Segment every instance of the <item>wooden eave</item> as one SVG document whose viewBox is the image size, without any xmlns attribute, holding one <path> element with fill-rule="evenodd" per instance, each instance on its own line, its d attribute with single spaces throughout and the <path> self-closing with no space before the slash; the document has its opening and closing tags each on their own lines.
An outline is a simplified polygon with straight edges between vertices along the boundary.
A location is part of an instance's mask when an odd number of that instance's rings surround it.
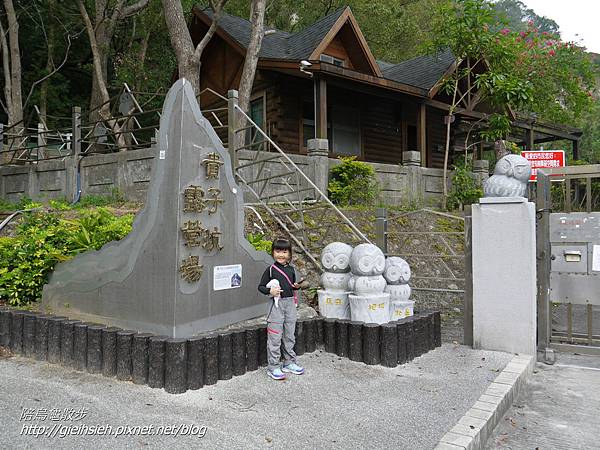
<svg viewBox="0 0 600 450">
<path fill-rule="evenodd" d="M 324 74 L 332 77 L 341 78 L 386 89 L 424 99 L 427 98 L 427 90 L 421 89 L 416 87 L 369 75 L 319 61 L 310 61 L 312 64 L 308 70 L 312 73 Z M 299 61 L 280 60 L 272 59 L 261 59 L 258 64 L 258 68 L 270 70 L 293 70 L 297 76 L 302 76 L 302 72 L 299 69 Z"/>
<path fill-rule="evenodd" d="M 428 97 L 432 99 L 437 95 L 442 86 L 442 81 L 455 70 L 456 66 L 456 59 L 451 65 L 444 73 L 442 76 L 435 84 L 430 90 L 428 94 Z"/>
<path fill-rule="evenodd" d="M 241 55 L 245 57 L 246 49 L 242 46 L 218 24 L 215 31 L 215 34 L 224 40 L 228 44 L 237 52 Z M 195 4 L 192 9 L 193 13 L 195 17 L 202 21 L 206 26 L 210 27 L 212 23 L 212 19 L 202 10 Z"/>
<path fill-rule="evenodd" d="M 308 59 L 311 60 L 318 60 L 321 53 L 322 54 L 344 25 L 345 25 L 348 21 L 364 55 L 367 59 L 369 65 L 374 75 L 378 77 L 383 77 L 382 73 L 368 45 L 360 28 L 349 7 L 346 8 L 322 40 L 312 52 Z"/>
</svg>

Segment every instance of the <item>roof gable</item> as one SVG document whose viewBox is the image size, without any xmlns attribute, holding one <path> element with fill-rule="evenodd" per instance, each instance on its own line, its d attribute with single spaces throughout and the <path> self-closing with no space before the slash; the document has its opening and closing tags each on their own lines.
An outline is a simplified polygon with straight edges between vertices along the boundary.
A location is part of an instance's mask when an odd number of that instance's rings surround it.
<svg viewBox="0 0 600 450">
<path fill-rule="evenodd" d="M 337 37 L 342 41 L 350 57 L 353 67 L 357 71 L 380 77 L 382 77 L 381 71 L 370 49 L 350 8 L 346 7 L 324 37 L 314 49 L 308 58 L 310 60 L 318 60 L 320 56 L 332 43 Z"/>
<path fill-rule="evenodd" d="M 272 30 L 264 36 L 258 58 L 273 59 L 300 60 L 318 60 L 321 53 L 337 38 L 342 41 L 352 55 L 352 65 L 356 70 L 381 77 L 381 72 L 349 7 L 335 11 L 317 21 L 303 30 L 293 34 L 277 30 Z M 251 24 L 248 20 L 235 16 L 223 13 L 220 19 L 217 33 L 223 37 L 223 31 L 243 53 L 248 46 L 251 32 Z M 209 26 L 212 20 L 213 13 L 210 8 L 202 9 L 198 7 L 194 7 L 193 11 L 196 17 Z"/>
</svg>

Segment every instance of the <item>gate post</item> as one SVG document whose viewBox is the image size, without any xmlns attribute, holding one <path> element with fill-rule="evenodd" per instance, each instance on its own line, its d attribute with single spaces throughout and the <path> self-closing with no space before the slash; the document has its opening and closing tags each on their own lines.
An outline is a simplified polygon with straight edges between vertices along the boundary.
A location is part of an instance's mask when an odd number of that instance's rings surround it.
<svg viewBox="0 0 600 450">
<path fill-rule="evenodd" d="M 237 123 L 236 119 L 237 115 L 236 108 L 239 102 L 238 97 L 238 90 L 229 90 L 227 94 L 228 98 L 228 148 L 234 175 L 235 176 L 238 165 L 237 153 L 235 148 L 236 144 L 236 131 Z"/>
<path fill-rule="evenodd" d="M 387 208 L 377 208 L 376 213 L 376 244 L 387 257 L 388 252 L 387 239 L 388 232 L 387 229 L 388 222 L 387 224 Z"/>
<path fill-rule="evenodd" d="M 493 197 L 480 199 L 480 203 L 472 206 L 472 255 L 473 277 L 473 334 L 474 348 L 524 354 L 532 356 L 536 354 L 536 253 L 535 230 L 535 205 L 522 197 Z"/>
<path fill-rule="evenodd" d="M 466 205 L 464 211 L 464 227 L 465 233 L 464 237 L 465 241 L 465 285 L 464 308 L 463 313 L 464 317 L 463 326 L 463 344 L 469 346 L 473 346 L 473 277 L 472 254 L 472 214 L 471 205 Z"/>
<path fill-rule="evenodd" d="M 536 198 L 537 202 L 536 206 L 538 218 L 537 231 L 537 245 L 536 252 L 538 280 L 537 287 L 537 303 L 538 313 L 537 322 L 538 350 L 544 352 L 549 347 L 551 331 L 551 314 L 548 295 L 550 287 L 550 255 L 549 232 L 549 215 L 552 207 L 550 185 L 550 180 L 547 174 L 542 170 L 538 170 L 537 175 L 537 193 Z"/>
<path fill-rule="evenodd" d="M 81 152 L 81 108 L 76 106 L 72 108 L 72 125 L 71 148 L 71 156 L 65 159 L 66 168 L 66 198 L 73 202 L 77 200 L 82 186 L 81 179 L 79 172 L 79 160 Z"/>
</svg>

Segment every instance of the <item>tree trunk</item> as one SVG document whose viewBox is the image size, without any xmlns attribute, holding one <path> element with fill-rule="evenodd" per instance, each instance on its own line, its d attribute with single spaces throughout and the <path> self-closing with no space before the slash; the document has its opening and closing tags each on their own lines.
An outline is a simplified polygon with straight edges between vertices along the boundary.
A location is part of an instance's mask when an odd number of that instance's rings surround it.
<svg viewBox="0 0 600 450">
<path fill-rule="evenodd" d="M 54 14 L 55 4 L 55 0 L 48 0 L 48 20 L 49 18 L 48 27 L 48 37 L 47 60 L 45 70 L 47 75 L 53 70 L 54 66 L 53 58 L 55 42 L 55 27 L 52 18 Z M 44 124 L 45 127 L 48 128 L 47 115 L 47 102 L 49 79 L 47 79 L 42 82 L 40 89 L 40 114 L 39 121 Z"/>
<path fill-rule="evenodd" d="M 12 113 L 9 119 L 9 126 L 17 124 L 23 120 L 22 90 L 21 85 L 21 66 L 19 42 L 18 31 L 19 33 L 19 25 L 12 0 L 4 0 L 4 4 L 8 23 L 8 44 L 10 56 L 10 81 L 11 87 L 10 97 L 5 100 L 12 105 L 10 106 Z M 24 125 L 21 123 L 19 127 L 21 132 Z"/>
<path fill-rule="evenodd" d="M 240 109 L 248 114 L 249 110 L 250 98 L 255 77 L 258 58 L 264 35 L 264 18 L 265 14 L 266 0 L 253 0 L 251 6 L 250 15 L 250 19 L 252 26 L 250 40 L 246 54 L 242 73 L 239 88 L 239 105 Z M 246 133 L 241 132 L 236 135 L 235 149 L 241 148 L 244 144 Z M 242 117 L 236 127 L 237 129 L 246 127 L 246 119 Z"/>
<path fill-rule="evenodd" d="M 222 10 L 227 0 L 210 1 L 213 12 L 213 21 L 206 34 L 195 48 L 187 25 L 180 0 L 162 0 L 165 21 L 168 29 L 172 48 L 175 52 L 178 65 L 178 72 L 179 78 L 184 78 L 190 82 L 196 96 L 200 95 L 200 63 L 202 53 L 215 32 Z"/>
<path fill-rule="evenodd" d="M 266 0 L 253 0 L 251 5 L 250 18 L 252 26 L 250 40 L 246 54 L 239 89 L 239 106 L 244 111 L 248 111 L 249 104 L 257 66 L 259 53 L 264 35 L 264 20 Z"/>
<path fill-rule="evenodd" d="M 95 16 L 92 28 L 95 44 L 94 65 L 98 64 L 98 70 L 94 69 L 92 75 L 92 88 L 90 104 L 90 121 L 96 121 L 110 113 L 110 105 L 102 105 L 111 99 L 104 95 L 104 91 L 108 92 L 107 88 L 108 84 L 108 56 L 115 29 L 121 20 L 132 15 L 136 14 L 147 6 L 149 0 L 139 0 L 135 3 L 125 7 L 126 0 L 117 0 L 115 6 L 110 10 L 108 0 L 95 0 Z M 81 0 L 79 3 L 80 12 L 87 15 L 87 11 Z M 92 40 L 90 36 L 90 45 Z"/>
<path fill-rule="evenodd" d="M 11 161 L 14 155 L 10 150 L 19 146 L 21 141 L 19 137 L 24 133 L 22 92 L 21 81 L 22 72 L 21 67 L 19 40 L 19 26 L 16 14 L 12 0 L 4 0 L 4 8 L 6 13 L 8 26 L 7 30 L 8 40 L 5 37 L 4 30 L 2 30 L 2 39 L 3 55 L 6 87 L 5 85 L 5 95 L 6 107 L 8 115 L 8 127 L 14 127 L 7 132 L 14 136 L 7 139 L 9 152 L 2 154 L 0 160 L 4 163 Z"/>
<path fill-rule="evenodd" d="M 450 135 L 452 119 L 457 102 L 456 98 L 458 91 L 458 85 L 459 81 L 458 74 L 456 74 L 456 78 L 454 86 L 453 98 L 452 103 L 449 110 L 447 118 L 446 138 L 445 147 L 444 161 L 443 174 L 443 184 L 442 207 L 445 210 L 447 207 L 448 194 L 447 183 L 448 161 L 449 157 Z M 459 67 L 459 63 L 457 61 L 456 65 L 457 69 Z"/>
</svg>

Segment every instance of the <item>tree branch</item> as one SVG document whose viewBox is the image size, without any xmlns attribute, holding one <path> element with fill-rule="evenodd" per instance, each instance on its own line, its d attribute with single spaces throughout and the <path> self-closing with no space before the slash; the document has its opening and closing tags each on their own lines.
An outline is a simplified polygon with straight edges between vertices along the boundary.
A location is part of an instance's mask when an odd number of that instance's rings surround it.
<svg viewBox="0 0 600 450">
<path fill-rule="evenodd" d="M 38 80 L 33 83 L 24 103 L 23 107 L 26 108 L 35 87 L 52 76 L 60 70 L 64 65 L 67 61 L 70 49 L 72 43 L 71 40 L 71 36 L 67 33 L 67 40 L 68 42 L 64 58 L 59 66 L 54 68 L 50 73 Z"/>
<path fill-rule="evenodd" d="M 193 56 L 193 60 L 196 65 L 200 63 L 202 52 L 209 42 L 214 34 L 218 25 L 223 8 L 227 0 L 219 0 L 216 4 L 211 0 L 210 3 L 213 10 L 213 20 L 210 26 L 208 31 L 195 48 Z"/>
<path fill-rule="evenodd" d="M 82 0 L 78 0 L 79 9 L 85 23 L 93 56 L 93 66 L 95 71 L 103 102 L 107 103 L 110 99 L 102 72 L 101 60 L 93 26 Z M 102 109 L 98 112 L 102 116 L 104 113 Z M 108 117 L 102 117 L 105 119 Z"/>
<path fill-rule="evenodd" d="M 143 9 L 148 5 L 149 1 L 150 0 L 139 0 L 138 2 L 132 5 L 130 5 L 124 8 L 120 18 L 126 18 L 133 15 L 137 13 Z"/>
</svg>

